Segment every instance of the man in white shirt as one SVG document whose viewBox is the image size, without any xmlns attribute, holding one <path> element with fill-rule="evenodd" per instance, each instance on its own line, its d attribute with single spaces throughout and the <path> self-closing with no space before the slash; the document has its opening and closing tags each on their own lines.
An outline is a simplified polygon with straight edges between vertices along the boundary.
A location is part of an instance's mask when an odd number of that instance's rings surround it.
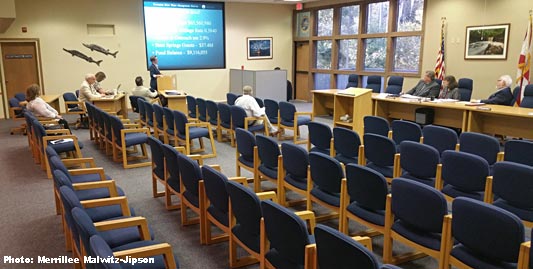
<svg viewBox="0 0 533 269">
<path fill-rule="evenodd" d="M 84 81 L 82 82 L 80 90 L 78 99 L 83 102 L 90 101 L 95 98 L 99 98 L 106 95 L 98 93 L 94 87 L 95 81 L 96 83 L 96 78 L 94 74 L 87 74 Z"/>
<path fill-rule="evenodd" d="M 261 108 L 255 99 L 252 95 L 252 91 L 253 91 L 252 87 L 247 85 L 243 87 L 243 95 L 236 99 L 235 105 L 241 107 L 245 110 L 248 117 L 258 117 L 265 116 L 265 108 Z M 274 136 L 278 134 L 277 128 L 272 125 L 268 119 L 268 117 L 265 117 L 267 126 L 271 135 Z M 256 120 L 254 125 L 259 125 L 263 124 L 263 120 Z"/>
<path fill-rule="evenodd" d="M 144 97 L 145 100 L 151 103 L 158 101 L 156 98 L 158 94 L 157 90 L 152 92 L 148 87 L 143 86 L 143 77 L 139 76 L 135 78 L 136 87 L 132 90 L 132 95 L 135 96 L 139 96 Z"/>
</svg>

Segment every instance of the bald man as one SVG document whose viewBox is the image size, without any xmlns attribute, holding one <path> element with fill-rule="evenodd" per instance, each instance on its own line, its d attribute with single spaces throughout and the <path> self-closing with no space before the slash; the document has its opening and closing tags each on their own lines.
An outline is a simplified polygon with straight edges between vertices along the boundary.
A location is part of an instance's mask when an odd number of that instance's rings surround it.
<svg viewBox="0 0 533 269">
<path fill-rule="evenodd" d="M 89 101 L 95 98 L 100 98 L 101 96 L 105 96 L 105 94 L 101 94 L 97 92 L 97 91 L 94 87 L 95 81 L 96 83 L 96 78 L 94 74 L 86 74 L 85 76 L 85 80 L 82 82 L 80 90 L 78 99 L 83 102 Z"/>
</svg>

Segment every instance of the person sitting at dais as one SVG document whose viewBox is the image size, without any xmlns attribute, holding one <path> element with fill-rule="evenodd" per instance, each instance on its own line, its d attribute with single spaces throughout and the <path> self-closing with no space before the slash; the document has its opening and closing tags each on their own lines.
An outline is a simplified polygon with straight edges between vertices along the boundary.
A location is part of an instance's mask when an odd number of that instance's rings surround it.
<svg viewBox="0 0 533 269">
<path fill-rule="evenodd" d="M 442 88 L 438 96 L 439 99 L 453 99 L 460 100 L 460 93 L 458 88 L 458 84 L 454 76 L 446 76 L 442 82 Z"/>
<path fill-rule="evenodd" d="M 510 87 L 512 83 L 512 78 L 508 75 L 503 75 L 497 80 L 496 87 L 497 91 L 488 97 L 488 99 L 484 99 L 480 100 L 481 103 L 490 104 L 504 105 L 509 106 L 511 105 L 513 99 L 513 95 L 511 91 Z"/>
<path fill-rule="evenodd" d="M 406 93 L 414 96 L 425 97 L 434 97 L 434 98 L 438 96 L 440 91 L 440 87 L 439 85 L 435 80 L 435 72 L 431 71 L 426 71 L 422 79 L 422 80 L 419 81 L 417 85 L 407 92 Z"/>
</svg>

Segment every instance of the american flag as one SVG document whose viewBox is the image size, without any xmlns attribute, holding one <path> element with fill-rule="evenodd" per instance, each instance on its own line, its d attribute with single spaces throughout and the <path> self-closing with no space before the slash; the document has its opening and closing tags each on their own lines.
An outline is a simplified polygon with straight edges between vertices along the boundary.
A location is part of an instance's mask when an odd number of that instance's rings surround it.
<svg viewBox="0 0 533 269">
<path fill-rule="evenodd" d="M 445 35 L 444 31 L 445 27 L 445 21 L 443 18 L 441 28 L 441 45 L 439 49 L 435 68 L 435 77 L 438 79 L 443 80 L 445 76 Z"/>
<path fill-rule="evenodd" d="M 519 58 L 517 74 L 516 82 L 520 89 L 520 91 L 517 96 L 516 105 L 520 105 L 521 100 L 523 97 L 523 93 L 525 88 L 530 82 L 531 53 L 532 35 L 532 18 L 531 13 L 529 17 L 528 27 L 525 35 L 520 54 Z"/>
</svg>

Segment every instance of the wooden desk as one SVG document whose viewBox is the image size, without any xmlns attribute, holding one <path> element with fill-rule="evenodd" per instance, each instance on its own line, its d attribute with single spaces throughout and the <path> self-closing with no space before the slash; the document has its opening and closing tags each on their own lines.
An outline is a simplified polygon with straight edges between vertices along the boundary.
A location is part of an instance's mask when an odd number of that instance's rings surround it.
<svg viewBox="0 0 533 269">
<path fill-rule="evenodd" d="M 128 110 L 127 110 L 125 94 L 118 94 L 118 95 L 106 97 L 92 99 L 91 102 L 96 106 L 104 110 L 107 110 L 113 112 L 117 112 L 118 115 L 122 115 L 124 118 L 128 118 Z"/>
<path fill-rule="evenodd" d="M 176 110 L 182 112 L 187 115 L 188 115 L 188 110 L 186 101 L 186 97 L 187 96 L 182 93 L 179 94 L 181 95 L 170 95 L 165 93 L 165 91 L 159 91 L 160 94 L 167 99 L 169 109 Z"/>
<path fill-rule="evenodd" d="M 59 111 L 60 111 L 59 99 L 60 95 L 41 95 L 40 97 L 47 103 L 56 110 Z"/>
<path fill-rule="evenodd" d="M 316 90 L 312 91 L 313 95 L 312 102 L 312 110 L 313 116 L 329 115 L 333 115 L 334 105 L 334 95 L 339 91 L 334 89 L 328 90 Z"/>
<path fill-rule="evenodd" d="M 491 111 L 478 110 L 475 108 L 471 108 L 468 122 L 467 131 L 493 134 L 497 134 L 524 138 L 533 139 L 533 118 L 533 109 L 495 105 L 487 105 L 483 107 L 490 107 Z"/>
</svg>

